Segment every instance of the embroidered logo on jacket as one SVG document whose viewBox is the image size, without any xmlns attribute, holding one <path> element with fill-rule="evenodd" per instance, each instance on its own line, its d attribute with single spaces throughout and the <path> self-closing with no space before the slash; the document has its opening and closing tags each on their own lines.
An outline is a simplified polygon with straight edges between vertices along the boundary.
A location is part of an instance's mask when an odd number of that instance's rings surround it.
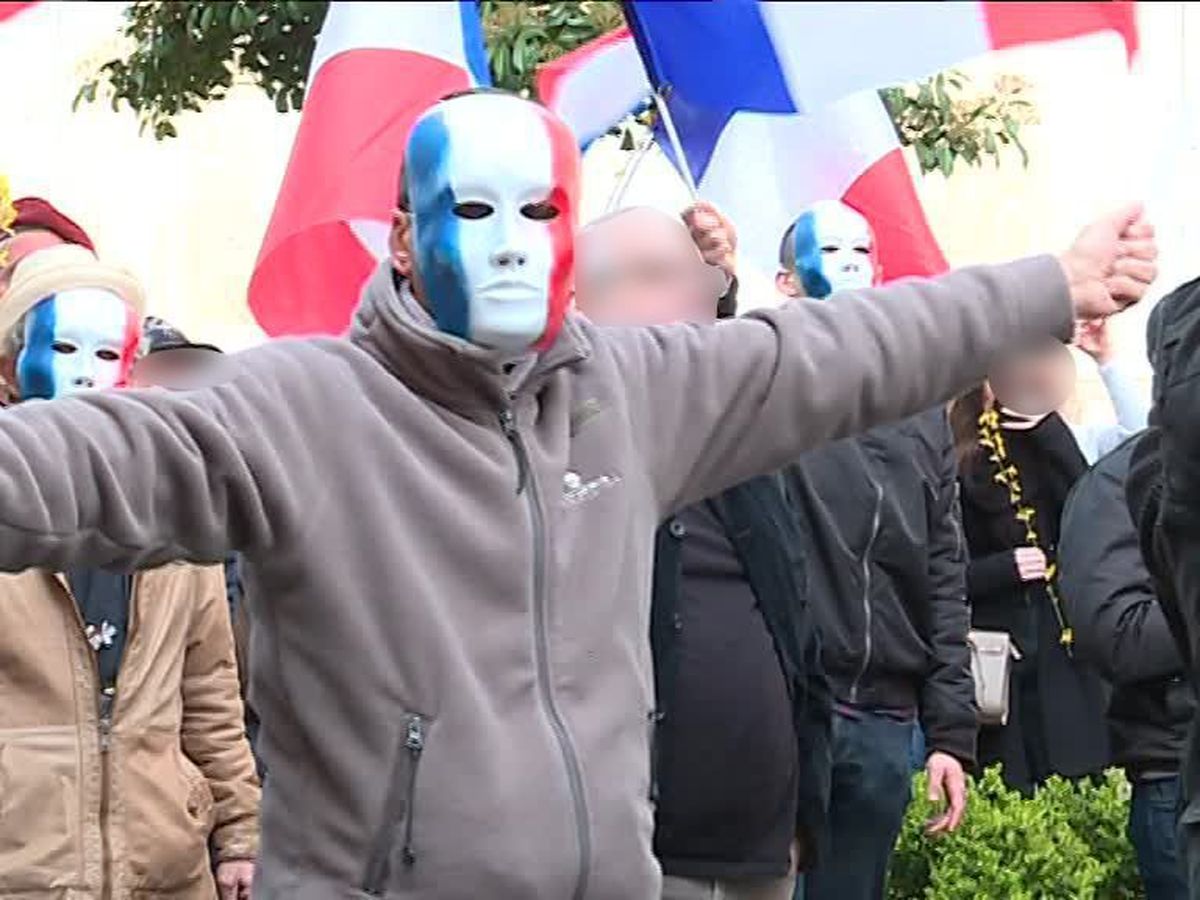
<svg viewBox="0 0 1200 900">
<path fill-rule="evenodd" d="M 577 505 L 590 499 L 602 490 L 621 482 L 620 475 L 602 475 L 586 481 L 577 472 L 567 471 L 563 478 L 563 499 L 569 505 Z"/>
</svg>

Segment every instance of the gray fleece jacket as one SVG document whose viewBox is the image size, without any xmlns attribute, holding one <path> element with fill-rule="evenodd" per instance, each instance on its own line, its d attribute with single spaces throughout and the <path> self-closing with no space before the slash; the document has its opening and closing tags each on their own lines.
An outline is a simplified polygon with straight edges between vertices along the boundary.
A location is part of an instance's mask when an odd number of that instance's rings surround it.
<svg viewBox="0 0 1200 900">
<path fill-rule="evenodd" d="M 268 779 L 256 899 L 302 900 L 363 897 L 521 900 L 647 900 L 658 896 L 659 873 L 651 851 L 648 746 L 654 701 L 647 633 L 654 529 L 671 511 L 790 461 L 814 445 L 927 409 L 982 378 L 996 352 L 1034 336 L 1070 334 L 1072 310 L 1061 268 L 1052 258 L 1037 258 L 760 312 L 716 325 L 609 330 L 570 316 L 560 337 L 515 384 L 492 354 L 416 322 L 383 268 L 368 286 L 349 339 L 280 340 L 223 360 L 207 384 L 186 389 L 98 393 L 17 407 L 0 415 L 0 568 L 147 567 L 178 559 L 212 563 L 240 551 L 254 617 L 252 702 L 262 718 Z"/>
</svg>

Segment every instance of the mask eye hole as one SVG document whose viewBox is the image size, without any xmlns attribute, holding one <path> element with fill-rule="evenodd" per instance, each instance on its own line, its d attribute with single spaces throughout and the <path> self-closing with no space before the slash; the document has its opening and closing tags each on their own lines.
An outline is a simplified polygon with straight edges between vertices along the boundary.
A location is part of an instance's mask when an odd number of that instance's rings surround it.
<svg viewBox="0 0 1200 900">
<path fill-rule="evenodd" d="M 55 341 L 52 345 L 52 349 L 55 353 L 66 354 L 72 354 L 77 351 L 77 347 L 71 343 L 66 341 Z"/>
<path fill-rule="evenodd" d="M 455 205 L 453 209 L 454 215 L 460 218 L 471 220 L 476 220 L 483 219 L 493 214 L 494 208 L 488 204 L 480 202 L 463 202 Z"/>
<path fill-rule="evenodd" d="M 96 352 L 96 356 L 103 361 L 108 362 L 116 362 L 120 357 L 118 353 L 110 349 L 102 349 Z"/>
<path fill-rule="evenodd" d="M 821 253 L 825 253 L 825 254 L 838 252 L 841 248 L 835 245 L 829 244 L 821 247 L 820 249 Z"/>
<path fill-rule="evenodd" d="M 552 203 L 545 201 L 546 202 L 533 203 L 527 204 L 521 208 L 521 214 L 527 218 L 536 221 L 547 221 L 552 220 L 558 217 L 560 213 L 559 209 Z"/>
</svg>

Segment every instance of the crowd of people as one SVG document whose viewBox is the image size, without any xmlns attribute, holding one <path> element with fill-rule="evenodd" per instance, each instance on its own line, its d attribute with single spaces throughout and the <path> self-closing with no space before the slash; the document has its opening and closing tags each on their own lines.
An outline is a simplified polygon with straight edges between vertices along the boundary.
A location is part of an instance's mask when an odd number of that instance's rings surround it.
<svg viewBox="0 0 1200 900">
<path fill-rule="evenodd" d="M 888 283 L 869 220 L 836 199 L 800 211 L 780 240 L 777 301 L 740 316 L 736 224 L 702 201 L 679 217 L 636 205 L 577 228 L 578 155 L 569 130 L 539 105 L 499 91 L 469 91 L 437 102 L 415 124 L 402 168 L 387 256 L 365 287 L 349 337 L 275 341 L 229 356 L 151 317 L 136 278 L 105 263 L 85 231 L 45 200 L 25 198 L 1 250 L 0 570 L 0 673 L 0 897 L 27 898 L 474 898 L 878 900 L 919 767 L 941 812 L 926 828 L 932 841 L 970 817 L 968 775 L 999 763 L 1005 782 L 1028 794 L 1053 775 L 1085 779 L 1120 764 L 1131 781 L 1130 833 L 1150 900 L 1200 896 L 1200 801 L 1191 804 L 1200 757 L 1185 738 L 1194 717 L 1199 516 L 1194 353 L 1200 327 L 1194 284 L 1159 303 L 1150 324 L 1154 411 L 1109 336 L 1109 319 L 1142 298 L 1156 275 L 1154 231 L 1135 206 L 1093 222 L 1063 254 Z M 1071 342 L 1095 361 L 1118 414 L 1115 426 L 1082 429 L 1058 414 L 1075 386 Z"/>
</svg>

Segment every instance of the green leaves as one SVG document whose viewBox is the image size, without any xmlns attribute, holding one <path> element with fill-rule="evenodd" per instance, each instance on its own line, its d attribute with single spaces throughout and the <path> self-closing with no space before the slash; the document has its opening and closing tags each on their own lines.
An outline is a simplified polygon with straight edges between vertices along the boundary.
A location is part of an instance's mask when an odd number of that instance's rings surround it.
<svg viewBox="0 0 1200 900">
<path fill-rule="evenodd" d="M 1028 86 L 1013 75 L 997 78 L 993 93 L 979 92 L 965 74 L 956 70 L 949 70 L 917 84 L 884 89 L 881 93 L 903 145 L 914 147 L 922 173 L 939 171 L 946 177 L 951 176 L 958 161 L 978 167 L 990 156 L 999 167 L 1002 148 L 1013 145 L 1019 152 L 1023 165 L 1028 166 L 1029 157 L 1020 137 L 1021 127 L 1037 122 L 1035 106 L 1023 97 Z"/>
<path fill-rule="evenodd" d="M 540 65 L 565 53 L 622 24 L 623 18 L 618 3 L 589 0 L 582 2 L 500 2 L 496 0 L 485 0 L 481 5 L 491 75 L 496 86 L 530 95 L 537 69 Z"/>
<path fill-rule="evenodd" d="M 1017 900 L 1133 900 L 1141 895 L 1134 854 L 1125 834 L 1130 789 L 1122 773 L 1112 770 L 1103 781 L 1073 783 L 1054 777 L 1030 799 L 1005 787 L 996 766 L 971 785 L 967 816 L 959 832 L 933 839 L 924 833 L 925 824 L 936 812 L 927 799 L 924 774 L 914 780 L 914 801 L 909 810 L 893 860 L 888 888 L 888 900 L 975 900 L 980 897 L 1013 898 Z"/>
<path fill-rule="evenodd" d="M 315 39 L 327 11 L 328 2 L 280 2 L 276 0 L 239 0 L 232 2 L 135 2 L 127 5 L 123 33 L 131 50 L 124 56 L 108 60 L 82 87 L 75 102 L 95 102 L 101 93 L 116 107 L 125 100 L 139 118 L 140 128 L 160 140 L 177 136 L 177 116 L 184 111 L 201 111 L 207 103 L 226 97 L 236 75 L 258 85 L 283 113 L 300 108 Z"/>
</svg>

